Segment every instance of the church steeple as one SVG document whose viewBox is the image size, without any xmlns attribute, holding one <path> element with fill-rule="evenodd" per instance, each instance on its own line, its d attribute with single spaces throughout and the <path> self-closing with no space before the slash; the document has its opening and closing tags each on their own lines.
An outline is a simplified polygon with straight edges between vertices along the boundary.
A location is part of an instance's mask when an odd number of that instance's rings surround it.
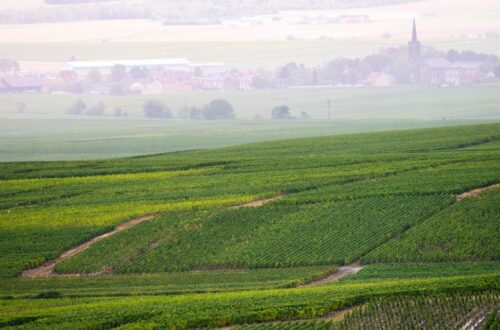
<svg viewBox="0 0 500 330">
<path fill-rule="evenodd" d="M 417 35 L 416 24 L 415 19 L 413 19 L 413 23 L 412 38 L 412 42 L 418 42 Z"/>
<path fill-rule="evenodd" d="M 421 45 L 419 41 L 418 41 L 416 25 L 415 19 L 413 19 L 412 38 L 410 42 L 408 43 L 409 61 L 412 68 L 411 73 L 411 79 L 410 77 L 412 83 L 420 83 L 421 70 L 420 65 L 421 67 Z"/>
<path fill-rule="evenodd" d="M 420 59 L 420 42 L 418 41 L 415 18 L 413 21 L 412 38 L 408 45 L 409 49 L 409 56 L 410 60 L 416 61 Z"/>
</svg>

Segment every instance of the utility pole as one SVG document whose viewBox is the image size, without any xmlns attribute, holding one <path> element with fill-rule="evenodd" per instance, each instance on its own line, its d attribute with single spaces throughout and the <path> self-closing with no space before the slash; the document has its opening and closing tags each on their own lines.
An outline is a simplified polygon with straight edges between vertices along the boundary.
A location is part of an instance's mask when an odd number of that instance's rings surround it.
<svg viewBox="0 0 500 330">
<path fill-rule="evenodd" d="M 331 104 L 331 100 L 329 99 L 327 99 L 327 103 L 328 115 L 328 120 L 331 120 L 331 112 L 330 108 Z"/>
</svg>

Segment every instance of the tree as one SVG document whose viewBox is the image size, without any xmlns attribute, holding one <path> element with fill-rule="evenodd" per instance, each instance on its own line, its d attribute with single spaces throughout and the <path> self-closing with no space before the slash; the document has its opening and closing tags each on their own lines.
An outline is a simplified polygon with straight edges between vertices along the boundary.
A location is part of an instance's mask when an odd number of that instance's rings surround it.
<svg viewBox="0 0 500 330">
<path fill-rule="evenodd" d="M 307 112 L 303 111 L 300 113 L 300 119 L 301 119 L 305 120 L 310 118 L 309 114 Z"/>
<path fill-rule="evenodd" d="M 280 106 L 278 106 L 273 109 L 271 113 L 271 117 L 274 119 L 293 119 L 293 117 L 290 113 L 290 110 L 288 106 L 284 105 Z"/>
<path fill-rule="evenodd" d="M 137 79 L 143 79 L 149 77 L 150 73 L 148 69 L 146 68 L 138 67 L 134 67 L 129 70 L 129 74 L 132 78 Z"/>
<path fill-rule="evenodd" d="M 217 99 L 212 101 L 208 104 L 203 107 L 202 111 L 202 115 L 203 119 L 210 120 L 221 120 L 234 119 L 235 115 L 234 110 L 231 104 L 227 101 L 223 99 Z"/>
<path fill-rule="evenodd" d="M 91 107 L 87 110 L 86 115 L 95 116 L 100 116 L 104 115 L 106 108 L 103 102 L 99 102 L 98 104 Z"/>
<path fill-rule="evenodd" d="M 195 120 L 199 120 L 202 119 L 202 109 L 196 106 L 191 106 L 193 107 L 188 107 L 182 108 L 179 112 L 179 117 L 185 119 Z"/>
<path fill-rule="evenodd" d="M 120 96 L 127 94 L 124 86 L 118 83 L 119 84 L 113 84 L 110 88 L 109 92 L 111 95 Z"/>
<path fill-rule="evenodd" d="M 171 118 L 172 116 L 171 110 L 165 105 L 160 101 L 154 100 L 150 100 L 144 105 L 143 110 L 146 117 L 151 118 Z"/>
<path fill-rule="evenodd" d="M 124 80 L 128 77 L 126 67 L 123 65 L 118 65 L 120 64 L 113 66 L 111 69 L 111 73 L 110 77 L 112 81 L 119 82 Z"/>
<path fill-rule="evenodd" d="M 85 103 L 80 99 L 79 99 L 65 112 L 68 114 L 77 115 L 81 115 L 87 107 Z"/>
<path fill-rule="evenodd" d="M 122 108 L 118 106 L 117 106 L 113 109 L 113 113 L 115 117 L 117 117 L 126 116 L 126 112 L 124 112 Z"/>
<path fill-rule="evenodd" d="M 20 67 L 17 61 L 10 59 L 0 59 L 0 73 L 7 73 L 16 72 L 20 70 Z"/>
<path fill-rule="evenodd" d="M 99 69 L 92 69 L 87 73 L 86 80 L 87 82 L 91 84 L 94 84 L 102 82 L 102 77 L 101 73 Z"/>
</svg>

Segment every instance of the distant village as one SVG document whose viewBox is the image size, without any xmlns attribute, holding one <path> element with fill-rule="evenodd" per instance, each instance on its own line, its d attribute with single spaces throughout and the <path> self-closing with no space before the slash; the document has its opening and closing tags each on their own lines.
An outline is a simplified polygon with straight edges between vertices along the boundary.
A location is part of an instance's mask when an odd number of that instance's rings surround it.
<svg viewBox="0 0 500 330">
<path fill-rule="evenodd" d="M 23 71 L 15 59 L 0 59 L 0 93 L 41 93 L 64 94 L 117 95 L 146 95 L 201 91 L 301 88 L 324 87 L 344 87 L 408 85 L 409 84 L 443 86 L 451 86 L 490 83 L 500 80 L 500 62 L 497 56 L 477 53 L 470 51 L 460 52 L 453 50 L 441 52 L 427 46 L 422 46 L 418 38 L 415 22 L 408 47 L 396 47 L 383 49 L 377 53 L 358 59 L 336 58 L 322 65 L 311 67 L 296 63 L 288 63 L 274 70 L 262 69 L 234 69 L 222 62 L 214 63 L 196 63 L 184 58 L 144 59 L 136 60 L 79 61 L 74 58 L 70 59 L 61 71 L 41 75 L 31 74 Z"/>
</svg>

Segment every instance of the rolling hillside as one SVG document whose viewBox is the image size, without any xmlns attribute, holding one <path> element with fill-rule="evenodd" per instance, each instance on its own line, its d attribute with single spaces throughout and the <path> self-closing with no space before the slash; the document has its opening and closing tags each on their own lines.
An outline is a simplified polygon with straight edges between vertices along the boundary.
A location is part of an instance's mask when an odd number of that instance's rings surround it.
<svg viewBox="0 0 500 330">
<path fill-rule="evenodd" d="M 500 210 L 498 201 L 500 177 L 500 123 L 493 124 L 359 134 L 277 141 L 207 150 L 198 150 L 110 160 L 0 163 L 0 325 L 24 328 L 164 328 L 177 329 L 231 327 L 238 329 L 295 329 L 424 328 L 431 329 L 460 327 L 473 320 L 484 323 L 500 300 Z M 348 264 L 360 272 L 350 276 L 343 272 Z M 390 315 L 398 309 L 398 318 Z"/>
</svg>

